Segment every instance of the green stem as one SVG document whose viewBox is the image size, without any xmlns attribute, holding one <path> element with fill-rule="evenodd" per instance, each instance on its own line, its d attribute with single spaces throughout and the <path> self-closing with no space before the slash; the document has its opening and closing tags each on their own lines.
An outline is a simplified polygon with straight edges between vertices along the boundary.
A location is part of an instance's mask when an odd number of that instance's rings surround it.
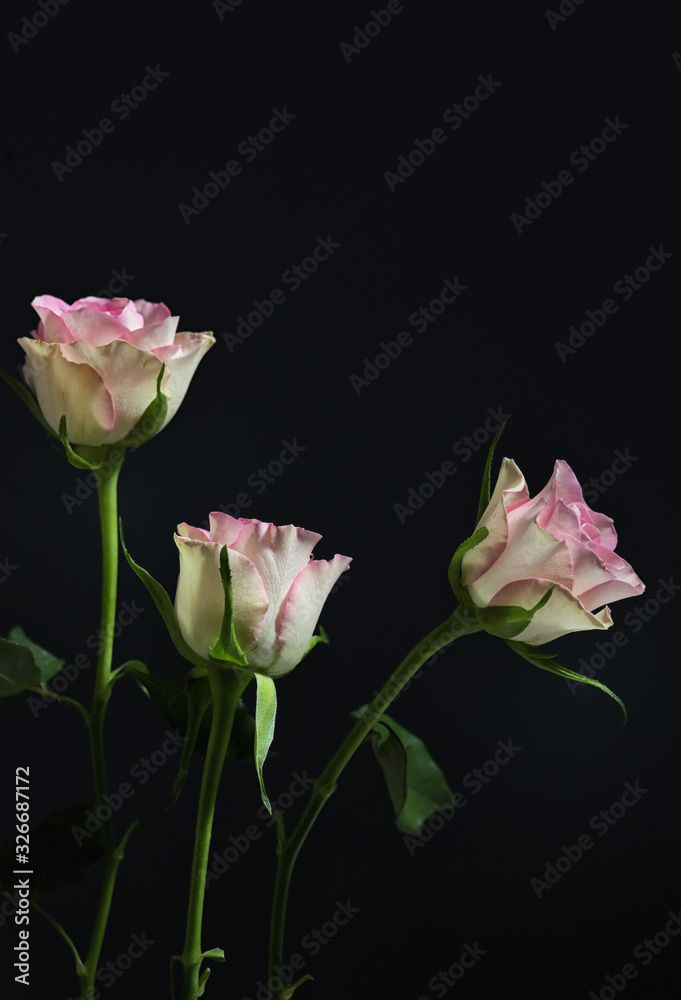
<svg viewBox="0 0 681 1000">
<path fill-rule="evenodd" d="M 482 629 L 469 610 L 459 605 L 453 615 L 417 644 L 403 660 L 354 726 L 315 783 L 310 800 L 296 828 L 286 841 L 281 834 L 272 910 L 269 959 L 269 976 L 273 976 L 275 967 L 281 968 L 284 962 L 284 933 L 287 901 L 292 871 L 299 852 L 320 811 L 336 787 L 337 779 L 355 752 L 370 732 L 375 722 L 397 696 L 404 686 L 425 662 L 440 649 L 462 635 L 476 632 Z M 285 984 L 274 996 L 279 1000 L 291 995 Z"/>
<path fill-rule="evenodd" d="M 102 585 L 100 646 L 89 727 L 96 799 L 96 804 L 106 801 L 107 783 L 104 747 L 104 722 L 110 689 L 117 592 L 118 560 L 118 543 L 117 485 L 121 462 L 110 461 L 111 472 L 100 480 L 98 490 L 102 545 Z M 95 978 L 112 900 L 118 866 L 122 856 L 122 850 L 117 849 L 113 821 L 110 817 L 102 826 L 102 834 L 104 853 L 104 869 L 101 889 L 85 964 L 86 971 L 80 978 L 85 997 L 93 996 Z"/>
<path fill-rule="evenodd" d="M 219 784 L 231 734 L 235 712 L 240 697 L 253 675 L 236 669 L 215 666 L 208 669 L 213 703 L 213 716 L 200 793 L 192 864 L 184 948 L 179 960 L 183 968 L 182 1000 L 196 1000 L 202 993 L 202 985 L 205 980 L 201 975 L 201 966 L 204 955 L 201 940 L 204 899 L 213 820 Z"/>
</svg>

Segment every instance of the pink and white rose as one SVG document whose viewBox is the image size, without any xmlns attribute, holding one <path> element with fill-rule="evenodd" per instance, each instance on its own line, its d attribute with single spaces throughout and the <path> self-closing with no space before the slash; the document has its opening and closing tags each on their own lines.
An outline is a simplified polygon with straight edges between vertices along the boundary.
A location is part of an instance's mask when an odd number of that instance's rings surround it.
<svg viewBox="0 0 681 1000">
<path fill-rule="evenodd" d="M 131 432 L 156 396 L 156 384 L 162 365 L 166 366 L 161 389 L 168 398 L 166 425 L 178 410 L 201 358 L 215 342 L 211 333 L 176 333 L 178 321 L 164 304 L 121 298 L 106 299 L 89 296 L 78 300 L 71 305 L 52 295 L 40 295 L 31 302 L 41 319 L 31 338 L 22 336 L 18 341 L 26 353 L 24 375 L 48 424 L 58 433 L 61 416 L 66 415 L 69 439 L 72 444 L 101 445 L 118 442 Z"/>
<path fill-rule="evenodd" d="M 515 639 L 533 645 L 540 645 L 567 633 L 591 629 L 606 630 L 613 624 L 607 603 L 643 593 L 644 586 L 630 565 L 615 553 L 617 537 L 611 518 L 590 509 L 585 502 L 579 482 L 566 462 L 558 459 L 550 481 L 536 497 L 531 498 L 523 475 L 513 460 L 504 458 L 493 495 L 477 527 L 487 527 L 489 535 L 464 555 L 462 562 L 462 581 L 475 605 L 481 607 L 516 605 L 531 610 L 550 588 L 554 588 L 549 601 L 536 612 L 530 624 Z"/>
<path fill-rule="evenodd" d="M 180 553 L 180 569 L 175 602 L 175 615 L 184 640 L 196 653 L 207 659 L 221 632 L 225 601 L 220 571 L 220 551 L 227 545 L 232 585 L 235 634 L 246 655 L 250 669 L 274 678 L 287 673 L 297 665 L 307 650 L 326 598 L 342 572 L 348 569 L 352 558 L 337 554 L 329 561 L 311 559 L 311 554 L 322 535 L 291 525 L 281 526 L 216 512 L 209 515 L 210 531 L 180 523 L 175 539 Z"/>
</svg>

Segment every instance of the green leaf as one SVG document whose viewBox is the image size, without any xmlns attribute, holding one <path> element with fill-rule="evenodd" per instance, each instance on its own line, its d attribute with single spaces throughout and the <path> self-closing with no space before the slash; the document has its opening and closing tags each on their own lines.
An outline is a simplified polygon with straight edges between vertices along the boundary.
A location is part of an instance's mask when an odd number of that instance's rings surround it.
<svg viewBox="0 0 681 1000">
<path fill-rule="evenodd" d="M 541 654 L 537 652 L 535 647 L 521 641 L 506 639 L 507 644 L 519 655 L 535 666 L 548 671 L 563 679 L 584 683 L 598 688 L 606 693 L 618 703 L 624 713 L 624 725 L 627 720 L 627 710 L 622 700 L 611 690 L 600 682 L 564 667 L 554 662 L 555 654 Z"/>
<path fill-rule="evenodd" d="M 161 390 L 161 386 L 165 368 L 163 363 L 157 379 L 156 396 L 145 410 L 139 421 L 127 436 L 117 444 L 126 448 L 135 448 L 145 443 L 160 431 L 167 417 L 168 399 Z"/>
<path fill-rule="evenodd" d="M 218 961 L 225 961 L 225 954 L 223 949 L 219 948 L 214 948 L 209 950 L 202 953 L 202 958 L 207 958 L 212 959 Z"/>
<path fill-rule="evenodd" d="M 170 637 L 181 656 L 193 664 L 205 668 L 209 662 L 198 655 L 185 641 L 176 620 L 172 603 L 165 589 L 145 570 L 134 561 L 128 552 L 125 545 L 121 519 L 119 525 L 121 544 L 127 562 L 148 590 L 167 627 Z"/>
<path fill-rule="evenodd" d="M 267 675 L 256 673 L 257 692 L 256 699 L 255 730 L 254 753 L 262 800 L 268 811 L 272 813 L 271 805 L 265 789 L 262 771 L 264 762 L 273 739 L 276 714 L 276 690 L 274 680 Z"/>
<path fill-rule="evenodd" d="M 534 607 L 528 610 L 520 606 L 489 606 L 485 608 L 476 608 L 476 614 L 477 618 L 487 632 L 497 637 L 505 639 L 513 639 L 527 628 L 531 622 L 535 613 L 547 603 L 554 589 L 552 586 Z"/>
<path fill-rule="evenodd" d="M 455 595 L 461 604 L 468 607 L 472 607 L 473 603 L 467 591 L 463 586 L 461 582 L 461 566 L 464 555 L 482 541 L 490 533 L 486 527 L 482 527 L 473 532 L 475 533 L 458 546 L 450 563 L 448 572 L 450 584 Z"/>
<path fill-rule="evenodd" d="M 490 490 L 491 472 L 491 467 L 495 448 L 502 433 L 506 425 L 506 420 L 504 420 L 497 431 L 489 449 L 483 476 L 481 491 L 476 520 L 477 526 L 489 504 L 491 496 Z"/>
<path fill-rule="evenodd" d="M 26 690 L 40 686 L 42 678 L 40 670 L 35 661 L 32 651 L 24 645 L 0 637 L 0 698 L 11 697 Z"/>
<path fill-rule="evenodd" d="M 212 718 L 212 705 L 209 680 L 204 677 L 197 679 L 188 677 L 185 684 L 172 678 L 149 673 L 147 669 L 125 664 L 125 673 L 131 676 L 162 713 L 184 741 L 180 769 L 187 765 L 192 752 L 206 756 Z M 232 732 L 225 761 L 234 762 L 254 759 L 255 720 L 241 698 L 236 708 Z M 173 788 L 174 802 L 181 787 L 181 783 L 177 790 Z"/>
<path fill-rule="evenodd" d="M 389 793 L 396 815 L 396 825 L 403 833 L 418 836 L 423 823 L 442 806 L 451 805 L 453 795 L 441 770 L 432 758 L 425 745 L 420 739 L 383 713 L 373 726 L 372 745 L 376 756 L 383 771 Z M 360 717 L 366 709 L 366 705 L 351 714 L 356 718 Z"/>
<path fill-rule="evenodd" d="M 30 863 L 26 866 L 33 874 L 25 876 L 30 879 L 31 896 L 42 890 L 66 888 L 77 883 L 85 874 L 103 855 L 103 845 L 101 823 L 86 814 L 95 807 L 93 803 L 81 803 L 56 811 L 29 832 Z M 0 847 L 0 890 L 11 891 L 19 876 L 12 874 L 19 867 L 15 862 L 16 844 L 13 838 Z"/>
<path fill-rule="evenodd" d="M 0 375 L 15 392 L 26 406 L 47 432 L 50 436 L 54 437 L 58 436 L 45 419 L 39 406 L 36 400 L 28 388 L 3 369 L 0 367 Z"/>
<path fill-rule="evenodd" d="M 41 675 L 41 683 L 44 684 L 57 674 L 66 661 L 57 657 L 50 653 L 42 647 L 30 640 L 20 626 L 15 626 L 10 631 L 8 636 L 9 640 L 30 650 Z"/>
<path fill-rule="evenodd" d="M 247 659 L 237 640 L 234 628 L 233 602 L 228 552 L 227 546 L 223 545 L 220 551 L 220 570 L 225 598 L 224 610 L 220 636 L 210 650 L 211 658 L 220 662 L 228 662 L 243 667 L 248 667 Z"/>
</svg>

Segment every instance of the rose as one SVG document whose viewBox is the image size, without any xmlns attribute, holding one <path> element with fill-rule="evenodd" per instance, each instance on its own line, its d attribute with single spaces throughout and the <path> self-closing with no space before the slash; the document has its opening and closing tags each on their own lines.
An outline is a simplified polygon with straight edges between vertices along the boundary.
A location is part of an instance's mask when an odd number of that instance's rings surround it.
<svg viewBox="0 0 681 1000">
<path fill-rule="evenodd" d="M 629 564 L 614 552 L 617 536 L 611 519 L 590 509 L 584 501 L 581 488 L 574 474 L 565 461 L 557 461 L 550 481 L 538 495 L 531 499 L 522 473 L 513 461 L 505 458 L 490 502 L 477 527 L 487 527 L 489 535 L 463 555 L 461 581 L 477 608 L 514 606 L 532 610 L 551 587 L 552 593 L 546 604 L 537 610 L 528 626 L 513 638 L 531 645 L 539 645 L 573 631 L 610 628 L 613 623 L 607 606 L 595 614 L 590 612 L 604 604 L 643 593 L 644 586 Z"/>
<path fill-rule="evenodd" d="M 69 305 L 54 296 L 40 295 L 31 302 L 41 319 L 31 338 L 23 337 L 18 340 L 27 355 L 24 370 L 26 382 L 35 395 L 45 420 L 58 434 L 61 417 L 66 416 L 69 438 L 72 444 L 101 445 L 120 441 L 131 432 L 157 394 L 157 380 L 163 364 L 165 368 L 161 389 L 169 401 L 164 427 L 178 409 L 200 360 L 215 341 L 211 333 L 175 333 L 179 317 L 172 317 L 164 304 L 121 298 L 107 299 L 88 296 Z"/>
<path fill-rule="evenodd" d="M 232 587 L 234 625 L 237 641 L 246 654 L 250 670 L 276 677 L 287 673 L 299 663 L 307 650 L 324 603 L 333 585 L 352 560 L 337 553 L 331 561 L 310 559 L 312 549 L 323 536 L 292 525 L 278 526 L 253 519 L 239 518 L 217 512 L 209 515 L 210 531 L 180 523 L 175 539 L 180 553 L 180 569 L 175 602 L 175 616 L 185 642 L 201 656 L 207 658 L 220 635 L 224 612 L 225 599 L 220 570 L 220 551 L 227 545 Z"/>
</svg>

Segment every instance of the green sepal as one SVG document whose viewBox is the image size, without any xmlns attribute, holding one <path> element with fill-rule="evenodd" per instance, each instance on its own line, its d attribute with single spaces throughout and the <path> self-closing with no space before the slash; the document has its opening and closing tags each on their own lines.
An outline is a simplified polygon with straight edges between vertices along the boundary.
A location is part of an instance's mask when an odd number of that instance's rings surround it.
<svg viewBox="0 0 681 1000">
<path fill-rule="evenodd" d="M 326 632 L 321 625 L 319 627 L 320 635 L 313 635 L 302 657 L 300 662 L 305 658 L 318 643 L 329 644 L 330 641 Z"/>
<path fill-rule="evenodd" d="M 26 868 L 31 870 L 30 881 L 31 896 L 42 890 L 66 888 L 79 882 L 88 870 L 102 857 L 104 848 L 101 827 L 95 832 L 88 831 L 85 827 L 88 811 L 94 809 L 94 802 L 77 804 L 54 812 L 30 831 L 30 858 Z M 0 890 L 11 892 L 17 878 L 13 872 L 20 867 L 16 862 L 16 843 L 14 837 L 0 847 Z M 82 840 L 73 832 L 75 828 L 82 831 Z"/>
<path fill-rule="evenodd" d="M 521 641 L 506 639 L 507 643 L 513 651 L 535 666 L 548 671 L 563 679 L 587 684 L 598 688 L 603 691 L 616 701 L 623 711 L 625 725 L 627 720 L 627 710 L 622 700 L 611 690 L 601 682 L 561 666 L 554 662 L 555 654 L 539 654 L 534 647 Z"/>
<path fill-rule="evenodd" d="M 471 536 L 458 546 L 450 563 L 448 572 L 450 584 L 456 597 L 461 604 L 467 607 L 474 606 L 466 588 L 461 584 L 461 564 L 465 554 L 486 538 L 490 531 L 485 527 L 480 527 Z"/>
<path fill-rule="evenodd" d="M 248 667 L 248 662 L 245 654 L 238 642 L 234 628 L 234 617 L 230 567 L 227 546 L 223 545 L 220 551 L 220 571 L 225 599 L 224 610 L 220 636 L 210 650 L 211 659 L 218 662 L 226 662 L 242 667 Z"/>
<path fill-rule="evenodd" d="M 39 406 L 35 398 L 27 387 L 2 368 L 0 366 L 0 375 L 6 382 L 16 393 L 29 410 L 51 437 L 59 437 L 45 419 Z"/>
<path fill-rule="evenodd" d="M 527 628 L 536 612 L 545 606 L 555 588 L 551 587 L 534 607 L 528 610 L 520 606 L 490 606 L 483 608 L 476 608 L 476 617 L 485 630 L 490 634 L 503 639 L 513 639 Z"/>
<path fill-rule="evenodd" d="M 103 463 L 109 448 L 108 445 L 93 446 L 87 445 L 76 445 L 82 452 L 74 450 L 69 441 L 66 415 L 61 416 L 58 436 L 64 449 L 67 460 L 74 468 L 96 471 Z"/>
<path fill-rule="evenodd" d="M 418 836 L 423 823 L 443 806 L 451 806 L 453 795 L 440 768 L 432 758 L 423 741 L 383 713 L 373 725 L 371 740 L 375 755 L 383 771 L 387 787 L 395 811 L 397 828 L 407 834 Z M 366 709 L 366 705 L 350 714 L 359 719 Z"/>
<path fill-rule="evenodd" d="M 121 544 L 127 562 L 145 586 L 161 615 L 165 623 L 172 641 L 179 654 L 188 661 L 200 667 L 207 667 L 208 661 L 200 656 L 185 642 L 176 620 L 172 603 L 165 589 L 145 570 L 135 562 L 129 554 L 125 545 L 122 526 L 122 520 L 119 519 L 119 529 Z"/>
<path fill-rule="evenodd" d="M 506 424 L 505 419 L 497 431 L 489 449 L 484 471 L 476 521 L 476 525 L 479 523 L 489 504 L 491 496 L 490 488 L 491 476 L 491 467 L 495 448 Z"/>
<path fill-rule="evenodd" d="M 165 370 L 165 364 L 163 364 L 157 379 L 156 396 L 147 407 L 138 422 L 126 437 L 117 442 L 117 446 L 127 448 L 136 448 L 145 443 L 160 431 L 167 417 L 168 399 L 161 390 L 162 381 Z"/>
<path fill-rule="evenodd" d="M 272 808 L 266 792 L 262 772 L 264 763 L 274 735 L 277 702 L 275 684 L 272 678 L 264 674 L 256 673 L 257 694 L 256 699 L 254 754 L 262 801 L 271 815 Z"/>
</svg>

